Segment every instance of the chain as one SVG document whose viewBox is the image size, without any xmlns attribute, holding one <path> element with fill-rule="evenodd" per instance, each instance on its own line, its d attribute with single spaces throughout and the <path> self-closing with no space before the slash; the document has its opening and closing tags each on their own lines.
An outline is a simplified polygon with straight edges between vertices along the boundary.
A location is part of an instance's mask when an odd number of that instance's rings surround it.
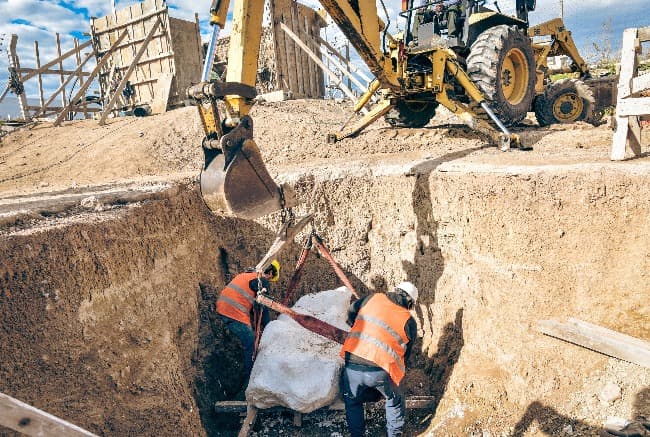
<svg viewBox="0 0 650 437">
<path fill-rule="evenodd" d="M 281 217 L 281 223 L 284 224 L 288 222 L 293 223 L 295 216 L 293 212 L 292 208 L 286 208 L 286 200 L 284 195 L 284 191 L 281 187 L 279 190 L 280 195 Z"/>
</svg>

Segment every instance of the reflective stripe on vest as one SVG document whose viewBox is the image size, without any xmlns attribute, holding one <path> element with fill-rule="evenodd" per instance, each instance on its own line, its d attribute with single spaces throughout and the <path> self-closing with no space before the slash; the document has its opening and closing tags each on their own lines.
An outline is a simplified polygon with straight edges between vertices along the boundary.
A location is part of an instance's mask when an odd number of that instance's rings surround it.
<svg viewBox="0 0 650 437">
<path fill-rule="evenodd" d="M 238 274 L 222 291 L 217 301 L 217 312 L 222 315 L 238 321 L 251 327 L 250 314 L 253 307 L 255 293 L 250 287 L 249 282 L 257 278 L 256 272 Z"/>
<path fill-rule="evenodd" d="M 385 294 L 376 294 L 370 298 L 364 306 L 360 309 L 354 324 L 341 350 L 342 358 L 348 352 L 372 362 L 386 371 L 396 384 L 400 383 L 405 373 L 405 363 L 404 358 L 408 341 L 405 330 L 405 325 L 411 316 L 408 310 L 394 303 Z"/>
</svg>

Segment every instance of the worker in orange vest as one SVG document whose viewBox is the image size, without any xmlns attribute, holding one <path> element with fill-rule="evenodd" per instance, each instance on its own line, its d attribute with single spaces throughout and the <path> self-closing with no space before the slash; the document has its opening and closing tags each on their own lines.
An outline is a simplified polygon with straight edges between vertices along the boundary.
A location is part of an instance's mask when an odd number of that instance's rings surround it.
<svg viewBox="0 0 650 437">
<path fill-rule="evenodd" d="M 244 362 L 246 373 L 246 382 L 250 375 L 253 364 L 253 359 L 255 339 L 255 334 L 251 320 L 252 313 L 257 293 L 268 292 L 270 287 L 269 282 L 278 282 L 280 274 L 280 264 L 277 260 L 273 260 L 268 268 L 258 277 L 258 273 L 253 268 L 237 275 L 221 292 L 216 304 L 216 310 L 221 320 L 229 331 L 239 338 L 244 352 Z M 262 325 L 266 324 L 269 318 L 268 311 L 263 307 L 262 314 Z"/>
<path fill-rule="evenodd" d="M 340 353 L 345 362 L 342 378 L 343 396 L 345 405 L 347 425 L 352 437 L 364 436 L 365 426 L 363 403 L 377 400 L 380 393 L 386 400 L 385 406 L 387 437 L 401 436 L 405 420 L 405 398 L 400 388 L 400 384 L 406 372 L 406 365 L 413 343 L 417 336 L 417 324 L 410 312 L 418 298 L 418 289 L 411 282 L 402 282 L 390 292 L 374 294 L 353 303 L 348 310 L 348 324 L 352 326 Z"/>
</svg>

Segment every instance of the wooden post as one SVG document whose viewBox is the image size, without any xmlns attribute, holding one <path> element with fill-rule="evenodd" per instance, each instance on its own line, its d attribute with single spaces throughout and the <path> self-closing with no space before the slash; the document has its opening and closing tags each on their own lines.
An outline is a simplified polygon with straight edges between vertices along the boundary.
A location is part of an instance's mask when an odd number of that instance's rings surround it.
<svg viewBox="0 0 650 437">
<path fill-rule="evenodd" d="M 62 52 L 61 53 L 60 37 L 59 33 L 56 33 L 56 38 L 57 52 L 59 60 L 59 68 L 61 72 L 60 75 L 60 84 L 63 85 L 64 83 L 63 65 L 61 56 Z M 67 101 L 65 93 L 65 87 L 63 87 L 62 95 L 61 97 L 62 107 L 66 107 L 67 105 Z"/>
<path fill-rule="evenodd" d="M 254 406 L 249 404 L 247 408 L 247 414 L 244 420 L 241 428 L 238 434 L 238 437 L 248 437 L 250 430 L 256 418 L 257 414 L 257 408 Z"/>
<path fill-rule="evenodd" d="M 82 72 L 81 65 L 82 67 L 80 52 L 78 48 L 79 46 L 79 40 L 76 38 L 74 38 L 74 46 L 76 50 L 75 53 L 75 57 L 77 68 L 78 76 L 77 74 L 77 79 L 79 82 L 79 87 L 83 86 L 84 82 L 84 78 Z M 88 114 L 87 110 L 86 105 L 82 106 L 84 116 L 84 120 L 88 118 Z M 89 59 L 84 60 L 84 63 Z"/>
<path fill-rule="evenodd" d="M 115 42 L 111 46 L 109 50 L 105 52 L 100 61 L 98 61 L 96 66 L 90 74 L 86 83 L 80 89 L 76 95 L 71 99 L 66 108 L 64 108 L 58 116 L 54 123 L 55 126 L 59 126 L 62 120 L 65 116 L 65 113 L 69 111 L 75 101 L 83 97 L 87 89 L 91 84 L 93 79 L 108 60 L 110 56 L 128 34 L 125 29 L 119 36 Z M 83 47 L 83 45 L 79 47 Z"/>
<path fill-rule="evenodd" d="M 38 74 L 39 94 L 39 99 L 41 107 L 42 109 L 44 106 L 43 87 L 42 78 L 42 74 L 40 73 Z M 34 41 L 35 56 L 37 69 L 40 69 L 40 58 L 38 41 Z"/>
<path fill-rule="evenodd" d="M 281 28 L 299 47 L 303 49 L 308 56 L 312 58 L 317 65 L 321 67 L 321 68 L 352 101 L 356 103 L 357 99 L 353 92 L 343 84 L 341 79 L 331 70 L 324 64 L 322 60 L 317 57 L 284 23 L 281 23 Z M 368 114 L 368 110 L 364 106 L 361 110 L 364 114 Z"/>
<path fill-rule="evenodd" d="M 46 435 L 53 436 L 88 437 L 97 437 L 96 435 L 73 424 L 20 401 L 0 392 L 0 425 L 30 436 L 42 436 Z"/>
<path fill-rule="evenodd" d="M 105 107 L 98 123 L 103 126 L 108 115 L 127 82 L 129 77 L 137 65 L 140 58 L 146 50 L 148 45 L 161 23 L 160 17 L 158 17 L 141 46 L 121 80 L 113 95 Z"/>
<path fill-rule="evenodd" d="M 9 47 L 9 65 L 10 69 L 14 69 L 19 76 L 18 70 L 20 69 L 20 64 L 16 49 L 18 37 L 16 34 L 12 34 L 12 36 Z M 22 116 L 25 121 L 32 121 L 29 113 L 28 105 L 24 89 L 18 96 Z M 20 84 L 24 83 L 25 78 L 19 78 Z"/>
</svg>

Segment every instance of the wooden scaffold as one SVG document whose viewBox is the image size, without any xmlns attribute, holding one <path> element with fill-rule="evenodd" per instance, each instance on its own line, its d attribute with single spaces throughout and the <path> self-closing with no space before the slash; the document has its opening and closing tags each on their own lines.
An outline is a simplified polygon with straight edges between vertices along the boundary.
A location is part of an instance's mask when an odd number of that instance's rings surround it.
<svg viewBox="0 0 650 437">
<path fill-rule="evenodd" d="M 627 145 L 636 157 L 641 155 L 641 118 L 650 118 L 650 96 L 644 96 L 650 88 L 650 73 L 639 74 L 639 56 L 641 52 L 641 43 L 650 41 L 650 26 L 641 28 L 629 28 L 624 31 L 621 55 L 621 69 L 619 79 L 616 109 L 616 130 L 614 134 L 611 152 L 611 160 L 625 160 Z"/>
<path fill-rule="evenodd" d="M 56 37 L 57 57 L 42 65 L 38 41 L 34 41 L 34 47 L 36 64 L 35 68 L 28 68 L 21 66 L 17 51 L 18 35 L 12 34 L 7 50 L 9 61 L 9 79 L 0 96 L 0 103 L 10 91 L 17 95 L 22 117 L 26 122 L 39 117 L 51 116 L 57 114 L 62 117 L 66 117 L 71 109 L 79 107 L 87 118 L 89 112 L 97 111 L 97 108 L 88 108 L 86 98 L 79 102 L 75 99 L 68 100 L 66 96 L 66 87 L 73 87 L 77 83 L 84 89 L 85 84 L 89 85 L 92 79 L 92 74 L 83 70 L 85 65 L 93 56 L 92 47 L 90 52 L 83 54 L 83 60 L 81 51 L 91 46 L 91 41 L 80 43 L 79 39 L 74 38 L 74 48 L 62 53 L 60 37 L 57 32 Z M 36 78 L 38 82 L 39 105 L 30 105 L 25 89 L 25 84 L 28 80 Z M 60 86 L 46 99 L 43 88 L 43 75 L 55 75 L 60 77 Z M 62 63 L 73 56 L 77 67 L 73 70 L 65 70 Z M 61 106 L 53 105 L 54 100 L 60 95 L 61 101 Z M 73 79 L 77 81 L 71 85 L 69 84 Z M 71 101 L 75 105 L 70 105 Z"/>
</svg>

